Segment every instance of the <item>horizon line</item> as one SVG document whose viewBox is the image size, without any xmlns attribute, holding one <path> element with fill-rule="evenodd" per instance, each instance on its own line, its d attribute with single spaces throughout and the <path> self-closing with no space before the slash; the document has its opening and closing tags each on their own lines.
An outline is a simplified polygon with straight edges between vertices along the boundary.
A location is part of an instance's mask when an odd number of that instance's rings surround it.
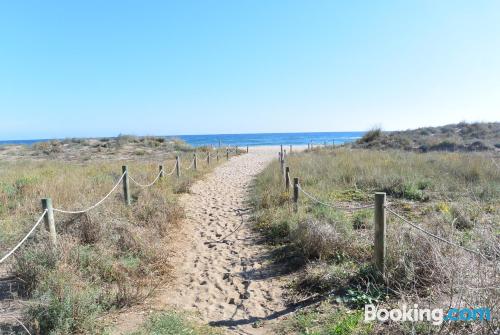
<svg viewBox="0 0 500 335">
<path fill-rule="evenodd" d="M 172 138 L 184 136 L 223 136 L 246 135 L 264 135 L 287 134 L 318 134 L 341 133 L 363 133 L 369 130 L 354 130 L 352 131 L 311 131 L 289 132 L 262 132 L 240 133 L 222 133 L 200 134 L 187 134 L 165 135 L 139 135 L 131 133 L 119 133 L 118 135 L 110 136 L 89 136 L 73 137 L 69 136 L 65 137 L 41 138 L 31 138 L 9 139 L 0 139 L 1 142 L 29 141 L 43 141 L 54 140 L 77 139 L 93 139 L 112 138 L 116 138 L 120 136 L 153 137 L 159 137 Z M 386 131 L 392 131 L 391 129 Z"/>
</svg>

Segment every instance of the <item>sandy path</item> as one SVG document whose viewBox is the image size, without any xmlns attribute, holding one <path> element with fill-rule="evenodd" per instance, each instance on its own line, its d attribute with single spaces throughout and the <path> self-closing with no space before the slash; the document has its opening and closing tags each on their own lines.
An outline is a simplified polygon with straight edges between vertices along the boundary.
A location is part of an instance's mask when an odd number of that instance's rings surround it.
<svg viewBox="0 0 500 335">
<path fill-rule="evenodd" d="M 259 319 L 267 317 L 284 309 L 281 294 L 281 284 L 270 261 L 266 247 L 259 243 L 260 236 L 252 231 L 249 221 L 250 208 L 247 203 L 249 188 L 252 178 L 264 168 L 276 154 L 275 148 L 256 148 L 249 153 L 233 158 L 228 162 L 218 167 L 203 180 L 196 182 L 191 189 L 192 193 L 183 196 L 181 201 L 187 216 L 180 249 L 176 258 L 176 279 L 171 289 L 161 295 L 160 302 L 178 309 L 196 311 L 205 322 L 226 327 L 234 333 L 245 334 L 257 334 L 266 333 L 269 322 L 254 323 Z"/>
<path fill-rule="evenodd" d="M 169 257 L 173 266 L 173 280 L 164 287 L 159 288 L 154 298 L 127 312 L 119 314 L 114 321 L 115 327 L 111 334 L 127 334 L 142 324 L 151 312 L 164 310 L 191 311 L 200 317 L 202 321 L 220 327 L 233 334 L 272 334 L 273 323 L 281 316 L 291 311 L 284 306 L 281 288 L 283 284 L 280 274 L 284 270 L 271 262 L 270 252 L 263 242 L 261 236 L 252 230 L 249 220 L 251 209 L 248 203 L 251 180 L 268 165 L 272 159 L 277 157 L 278 148 L 274 147 L 250 148 L 250 153 L 235 157 L 217 167 L 203 179 L 196 182 L 191 189 L 191 193 L 183 195 L 180 201 L 186 212 L 186 217 L 179 232 L 176 232 L 169 246 Z"/>
</svg>

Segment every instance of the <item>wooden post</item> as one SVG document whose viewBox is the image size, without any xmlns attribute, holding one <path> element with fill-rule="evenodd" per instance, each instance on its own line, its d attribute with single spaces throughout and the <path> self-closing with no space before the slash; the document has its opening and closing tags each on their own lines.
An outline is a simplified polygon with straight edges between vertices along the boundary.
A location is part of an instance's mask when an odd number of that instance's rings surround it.
<svg viewBox="0 0 500 335">
<path fill-rule="evenodd" d="M 290 185 L 289 172 L 290 170 L 288 166 L 285 169 L 285 186 L 287 193 L 289 190 L 289 183 Z"/>
<path fill-rule="evenodd" d="M 284 160 L 281 160 L 280 163 L 280 169 L 282 177 L 284 177 L 285 170 L 284 167 Z"/>
<path fill-rule="evenodd" d="M 249 147 L 247 144 L 246 149 L 246 153 L 249 153 Z"/>
<path fill-rule="evenodd" d="M 50 239 L 53 247 L 54 246 L 55 247 L 57 243 L 57 238 L 56 234 L 55 223 L 52 204 L 51 198 L 45 198 L 41 200 L 43 211 L 47 210 L 47 212 L 44 217 L 45 226 L 47 230 L 48 230 L 50 234 Z"/>
<path fill-rule="evenodd" d="M 294 212 L 297 212 L 298 210 L 298 205 L 299 191 L 298 187 L 299 183 L 299 179 L 298 178 L 294 178 L 293 200 L 294 204 Z"/>
<path fill-rule="evenodd" d="M 284 159 L 283 152 L 283 145 L 280 145 L 280 151 L 281 155 L 280 156 L 282 161 Z"/>
<path fill-rule="evenodd" d="M 227 147 L 226 152 L 226 159 L 229 160 L 229 150 Z"/>
<path fill-rule="evenodd" d="M 127 166 L 122 166 L 122 173 L 124 173 L 125 174 L 122 181 L 123 186 L 124 198 L 126 205 L 130 205 L 131 202 L 129 188 L 128 168 Z"/>
<path fill-rule="evenodd" d="M 207 165 L 210 165 L 210 152 L 208 152 L 207 157 Z"/>
<path fill-rule="evenodd" d="M 216 160 L 218 163 L 219 159 L 219 150 L 217 150 L 216 153 Z"/>
<path fill-rule="evenodd" d="M 386 246 L 385 242 L 386 232 L 386 217 L 385 210 L 386 192 L 375 192 L 375 200 L 374 219 L 375 223 L 374 240 L 374 260 L 376 268 L 383 276 L 385 272 L 385 266 Z"/>
<path fill-rule="evenodd" d="M 197 157 L 196 153 L 193 154 L 194 164 L 194 169 L 196 172 L 197 168 Z"/>
<path fill-rule="evenodd" d="M 179 156 L 176 156 L 176 174 L 179 179 L 180 176 L 180 161 Z"/>
<path fill-rule="evenodd" d="M 290 143 L 289 148 L 289 154 L 293 153 L 292 152 L 292 146 Z"/>
<path fill-rule="evenodd" d="M 283 152 L 283 160 L 285 160 L 287 155 L 287 153 L 285 149 Z"/>
<path fill-rule="evenodd" d="M 159 165 L 159 177 L 160 179 L 164 177 L 164 170 L 163 165 Z"/>
</svg>

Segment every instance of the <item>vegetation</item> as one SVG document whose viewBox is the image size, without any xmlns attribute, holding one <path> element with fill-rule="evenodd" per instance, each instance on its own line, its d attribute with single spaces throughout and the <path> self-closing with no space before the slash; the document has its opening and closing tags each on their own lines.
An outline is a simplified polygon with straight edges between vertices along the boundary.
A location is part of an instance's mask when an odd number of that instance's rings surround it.
<svg viewBox="0 0 500 335">
<path fill-rule="evenodd" d="M 411 130 L 402 131 L 382 132 L 380 128 L 375 128 L 365 133 L 363 137 L 350 146 L 357 148 L 384 149 L 400 149 L 423 152 L 432 151 L 483 151 L 496 150 L 500 149 L 500 123 L 467 123 L 463 122 L 458 124 L 454 124 L 438 127 L 428 127 Z"/>
<path fill-rule="evenodd" d="M 372 325 L 363 322 L 363 315 L 361 311 L 353 311 L 344 308 L 334 309 L 332 305 L 324 302 L 315 307 L 305 311 L 300 311 L 292 318 L 280 324 L 277 330 L 277 334 L 290 334 L 295 333 L 304 334 L 327 335 L 367 335 L 372 333 L 373 329 Z"/>
<path fill-rule="evenodd" d="M 324 298 L 326 308 L 307 308 L 284 324 L 288 332 L 308 334 L 337 334 L 331 324 L 344 321 L 355 326 L 343 333 L 361 334 L 367 330 L 352 319 L 358 309 L 369 303 L 393 306 L 401 301 L 447 308 L 464 302 L 469 306 L 487 306 L 493 308 L 499 304 L 497 291 L 498 281 L 495 275 L 500 255 L 498 233 L 500 229 L 500 170 L 495 161 L 499 158 L 487 153 L 420 153 L 390 150 L 386 151 L 339 149 L 316 149 L 290 155 L 286 163 L 292 177 L 298 177 L 302 188 L 321 200 L 345 209 L 333 209 L 317 203 L 300 193 L 298 212 L 294 213 L 290 195 L 285 189 L 278 162 L 274 162 L 259 175 L 254 186 L 255 223 L 257 228 L 267 236 L 269 242 L 275 246 L 278 262 L 283 262 L 294 274 L 289 293 L 293 302 L 316 295 Z M 373 204 L 373 194 L 377 191 L 386 191 L 391 209 L 430 232 L 465 247 L 480 251 L 488 260 L 481 259 L 465 250 L 442 243 L 414 229 L 391 214 L 387 214 L 387 271 L 385 280 L 372 267 L 373 239 L 373 209 L 350 211 L 353 207 Z M 464 333 L 481 328 L 487 332 L 492 329 L 492 324 L 445 324 L 446 332 Z M 407 332 L 405 324 L 393 325 L 374 324 L 370 332 L 395 333 Z M 436 327 L 427 327 L 426 333 L 438 332 Z M 308 319 L 315 320 L 306 326 Z"/>
<path fill-rule="evenodd" d="M 166 312 L 154 314 L 139 331 L 135 332 L 130 335 L 211 335 L 222 334 L 220 331 L 208 326 L 203 326 L 198 324 L 187 315 L 185 315 L 170 311 L 171 312 Z"/>
<path fill-rule="evenodd" d="M 132 305 L 142 301 L 160 284 L 169 279 L 170 268 L 168 256 L 169 242 L 174 236 L 184 212 L 177 202 L 178 193 L 187 192 L 191 183 L 216 165 L 215 160 L 209 169 L 200 160 L 199 171 L 187 171 L 183 169 L 181 178 L 165 177 L 152 187 L 144 189 L 131 185 L 132 205 L 128 207 L 124 205 L 121 187 L 117 189 L 103 205 L 87 213 L 78 215 L 55 213 L 58 242 L 57 248 L 52 248 L 48 242 L 48 235 L 42 225 L 14 255 L 9 263 L 22 284 L 24 295 L 30 299 L 25 317 L 27 322 L 36 334 L 103 333 L 102 322 L 95 321 L 107 311 Z M 107 160 L 71 163 L 53 160 L 0 162 L 0 250 L 2 254 L 14 246 L 32 226 L 41 212 L 40 198 L 51 196 L 55 208 L 70 209 L 79 209 L 87 207 L 103 197 L 121 176 L 121 165 L 128 164 L 130 176 L 142 183 L 149 183 L 158 173 L 158 163 L 150 163 L 151 157 L 147 156 L 138 161 Z M 176 162 L 171 157 L 162 161 L 168 174 Z M 192 159 L 192 153 L 186 153 L 181 158 L 185 165 Z M 170 152 L 170 157 L 183 153 Z"/>
<path fill-rule="evenodd" d="M 60 160 L 82 162 L 80 161 L 101 160 L 133 159 L 137 156 L 142 156 L 149 157 L 153 159 L 162 159 L 166 156 L 171 158 L 175 152 L 193 152 L 194 148 L 178 138 L 169 138 L 153 136 L 148 136 L 120 135 L 116 137 L 104 138 L 89 138 L 83 139 L 75 138 L 60 140 L 54 140 L 34 143 L 33 145 L 6 145 L 0 147 L 0 157 L 7 160 L 22 160 L 26 159 L 35 160 Z"/>
</svg>

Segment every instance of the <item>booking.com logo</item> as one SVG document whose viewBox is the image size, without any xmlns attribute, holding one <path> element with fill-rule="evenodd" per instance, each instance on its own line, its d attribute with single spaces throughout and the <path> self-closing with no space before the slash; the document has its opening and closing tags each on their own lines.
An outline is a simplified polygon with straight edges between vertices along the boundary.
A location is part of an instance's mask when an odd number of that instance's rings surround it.
<svg viewBox="0 0 500 335">
<path fill-rule="evenodd" d="M 380 308 L 372 304 L 369 304 L 365 306 L 364 317 L 364 321 L 368 322 L 377 320 L 383 322 L 389 320 L 396 322 L 415 321 L 428 321 L 435 325 L 439 325 L 446 321 L 491 321 L 491 313 L 490 308 L 451 308 L 445 313 L 442 308 L 431 309 L 427 308 L 420 308 L 415 303 L 411 309 L 404 303 L 401 308 L 396 308 L 391 310 Z"/>
</svg>

